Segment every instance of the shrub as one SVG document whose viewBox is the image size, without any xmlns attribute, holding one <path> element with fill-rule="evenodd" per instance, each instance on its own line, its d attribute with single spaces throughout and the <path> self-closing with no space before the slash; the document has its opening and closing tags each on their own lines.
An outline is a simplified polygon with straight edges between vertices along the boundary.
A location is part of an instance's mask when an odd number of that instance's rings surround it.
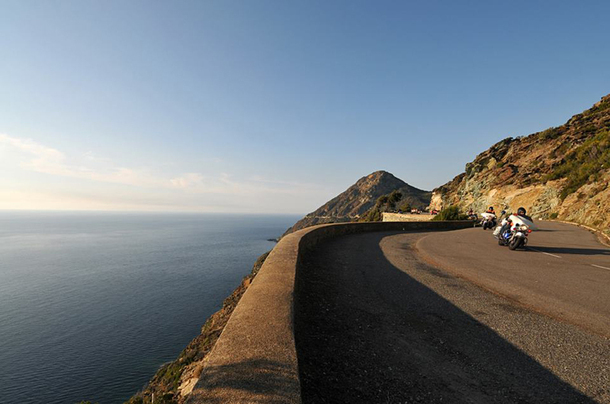
<svg viewBox="0 0 610 404">
<path fill-rule="evenodd" d="M 560 136 L 563 132 L 562 133 L 562 128 L 558 127 L 551 127 L 539 133 L 539 137 L 544 140 L 547 140 L 554 139 Z"/>
<path fill-rule="evenodd" d="M 551 219 L 556 219 L 558 217 L 558 213 L 556 212 L 554 212 L 550 214 L 549 217 Z"/>
<path fill-rule="evenodd" d="M 566 177 L 567 181 L 559 196 L 562 200 L 579 189 L 583 185 L 596 181 L 599 177 L 601 171 L 610 168 L 610 132 L 607 130 L 602 130 L 593 137 L 589 139 L 573 151 L 566 155 L 561 164 L 555 167 L 552 173 L 547 176 L 546 180 L 553 180 Z"/>
<path fill-rule="evenodd" d="M 468 216 L 460 212 L 459 208 L 456 206 L 450 206 L 440 211 L 432 220 L 434 221 L 453 220 L 467 220 Z"/>
<path fill-rule="evenodd" d="M 406 201 L 399 206 L 399 210 L 400 210 L 407 213 L 411 211 L 411 206 L 408 201 L 407 203 Z"/>
<path fill-rule="evenodd" d="M 395 191 L 391 191 L 393 192 L 389 195 L 389 201 L 395 203 L 402 199 L 402 193 L 396 190 Z"/>
<path fill-rule="evenodd" d="M 366 212 L 365 213 L 360 220 L 361 221 L 369 222 L 372 221 L 382 221 L 382 212 L 386 212 L 394 210 L 396 208 L 396 204 L 402 199 L 402 195 L 399 191 L 395 190 L 389 194 L 380 196 L 376 201 L 375 205 Z"/>
<path fill-rule="evenodd" d="M 382 216 L 380 211 L 378 207 L 375 207 L 368 211 L 363 221 L 370 222 L 378 221 L 382 221 Z"/>
<path fill-rule="evenodd" d="M 401 200 L 402 196 L 400 192 L 395 190 L 388 195 L 383 195 L 377 199 L 375 207 L 378 208 L 384 208 L 386 211 L 395 209 L 396 203 Z"/>
</svg>

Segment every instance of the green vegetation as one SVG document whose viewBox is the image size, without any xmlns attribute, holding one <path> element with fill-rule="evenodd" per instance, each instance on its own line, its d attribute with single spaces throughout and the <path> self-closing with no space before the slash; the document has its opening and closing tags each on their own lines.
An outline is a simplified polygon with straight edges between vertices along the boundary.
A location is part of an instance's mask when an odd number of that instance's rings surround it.
<svg viewBox="0 0 610 404">
<path fill-rule="evenodd" d="M 558 215 L 558 213 L 556 212 L 554 212 L 550 214 L 549 217 L 551 219 L 557 219 Z"/>
<path fill-rule="evenodd" d="M 398 208 L 400 212 L 410 212 L 412 208 L 409 202 L 405 201 L 403 203 L 399 205 L 399 208 Z"/>
<path fill-rule="evenodd" d="M 382 215 L 378 207 L 375 207 L 368 211 L 368 212 L 364 217 L 363 221 L 370 222 L 378 221 L 382 221 Z"/>
<path fill-rule="evenodd" d="M 610 109 L 610 97 L 605 97 L 600 103 L 589 110 L 585 111 L 583 115 L 588 115 L 592 114 L 609 109 Z"/>
<path fill-rule="evenodd" d="M 379 197 L 376 202 L 375 206 L 368 211 L 364 216 L 362 221 L 372 222 L 370 221 L 382 221 L 382 212 L 385 212 L 393 210 L 396 208 L 396 203 L 402 199 L 402 195 L 399 191 L 395 190 L 390 193 L 390 194 Z"/>
<path fill-rule="evenodd" d="M 568 143 L 561 143 L 561 145 L 555 149 L 551 151 L 550 155 L 552 158 L 556 158 L 558 156 L 564 155 L 570 147 Z"/>
<path fill-rule="evenodd" d="M 467 220 L 468 216 L 460 212 L 459 208 L 456 206 L 450 206 L 440 211 L 432 220 L 434 221 L 455 220 Z"/>
<path fill-rule="evenodd" d="M 538 136 L 543 140 L 549 140 L 554 139 L 560 136 L 564 131 L 564 129 L 560 127 L 553 127 L 540 132 L 539 132 Z"/>
<path fill-rule="evenodd" d="M 376 205 L 382 208 L 386 211 L 395 209 L 397 202 L 402 198 L 402 194 L 398 191 L 394 190 L 388 195 L 381 196 L 377 201 Z"/>
<path fill-rule="evenodd" d="M 547 180 L 553 180 L 561 178 L 566 178 L 567 182 L 560 194 L 562 200 L 579 189 L 583 185 L 593 182 L 599 179 L 601 171 L 610 168 L 610 132 L 606 129 L 602 129 L 596 135 L 589 139 L 565 157 L 560 165 L 559 165 L 547 176 Z"/>
</svg>

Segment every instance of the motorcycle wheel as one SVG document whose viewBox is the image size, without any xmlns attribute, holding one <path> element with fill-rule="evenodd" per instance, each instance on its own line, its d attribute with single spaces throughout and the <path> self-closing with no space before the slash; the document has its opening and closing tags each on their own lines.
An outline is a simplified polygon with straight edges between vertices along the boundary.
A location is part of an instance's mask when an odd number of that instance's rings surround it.
<svg viewBox="0 0 610 404">
<path fill-rule="evenodd" d="M 504 246 L 505 244 L 503 241 L 501 237 L 498 238 L 498 243 L 500 246 Z"/>
<path fill-rule="evenodd" d="M 521 246 L 522 242 L 523 242 L 521 238 L 514 238 L 509 244 L 509 248 L 510 250 L 514 250 Z"/>
</svg>

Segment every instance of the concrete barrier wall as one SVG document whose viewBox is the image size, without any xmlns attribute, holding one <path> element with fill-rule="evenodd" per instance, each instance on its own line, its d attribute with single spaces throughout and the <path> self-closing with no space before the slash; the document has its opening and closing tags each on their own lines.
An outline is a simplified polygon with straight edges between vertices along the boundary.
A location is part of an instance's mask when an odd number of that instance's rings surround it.
<svg viewBox="0 0 610 404">
<path fill-rule="evenodd" d="M 440 222 L 378 222 L 327 224 L 304 229 L 282 238 L 267 258 L 261 269 L 235 309 L 219 339 L 206 359 L 200 379 L 186 403 L 300 403 L 300 385 L 293 327 L 293 309 L 295 277 L 302 255 L 327 239 L 355 233 L 386 231 L 451 230 L 472 227 L 472 222 L 456 221 Z"/>
</svg>

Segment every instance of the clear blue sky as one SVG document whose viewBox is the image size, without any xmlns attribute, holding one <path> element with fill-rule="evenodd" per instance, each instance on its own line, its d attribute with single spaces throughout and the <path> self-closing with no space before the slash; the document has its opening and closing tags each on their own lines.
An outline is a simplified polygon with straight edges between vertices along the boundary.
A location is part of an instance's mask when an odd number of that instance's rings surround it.
<svg viewBox="0 0 610 404">
<path fill-rule="evenodd" d="M 313 210 L 371 171 L 384 169 L 415 186 L 431 190 L 463 171 L 465 163 L 502 138 L 527 134 L 564 123 L 572 115 L 586 109 L 610 91 L 610 51 L 607 38 L 610 2 L 542 1 L 162 1 L 0 1 L 0 209 L 81 209 L 276 212 L 305 213 Z"/>
</svg>

